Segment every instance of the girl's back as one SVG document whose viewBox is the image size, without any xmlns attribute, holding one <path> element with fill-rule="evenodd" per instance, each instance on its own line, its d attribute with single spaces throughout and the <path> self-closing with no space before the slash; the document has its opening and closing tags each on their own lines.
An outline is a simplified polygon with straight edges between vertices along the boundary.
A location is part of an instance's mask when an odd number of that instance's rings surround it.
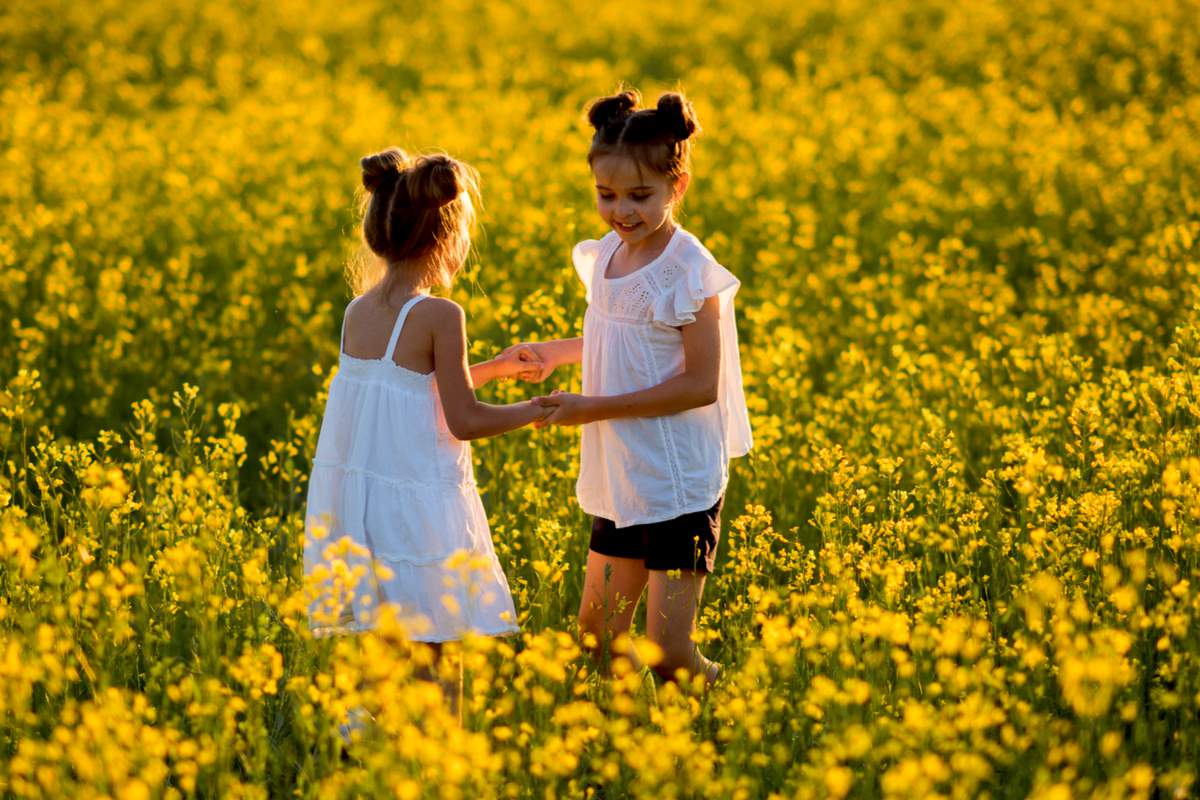
<svg viewBox="0 0 1200 800">
<path fill-rule="evenodd" d="M 380 287 L 353 300 L 347 308 L 338 372 L 348 386 L 339 386 L 338 412 L 346 427 L 358 430 L 361 441 L 355 457 L 378 453 L 360 466 L 393 475 L 397 479 L 426 480 L 473 485 L 469 443 L 455 438 L 447 426 L 434 375 L 434 324 L 448 301 L 422 294 L 389 303 Z M 378 392 L 379 396 L 368 401 L 365 393 Z M 332 405 L 334 390 L 331 384 L 330 401 Z"/>
<path fill-rule="evenodd" d="M 342 353 L 358 360 L 378 360 L 386 358 L 387 349 L 406 298 L 394 299 L 384 297 L 383 287 L 376 287 L 350 302 L 345 316 Z M 396 341 L 392 360 L 397 365 L 410 371 L 425 374 L 433 372 L 433 319 L 437 304 L 445 302 L 429 297 L 430 303 L 413 307 L 405 320 L 402 333 Z"/>
<path fill-rule="evenodd" d="M 432 334 L 428 321 L 436 310 L 420 308 L 443 302 L 420 293 L 405 301 L 398 310 L 385 304 L 377 291 L 353 300 L 347 310 L 339 370 L 331 385 L 314 465 L 323 469 L 342 469 L 382 477 L 397 487 L 474 487 L 469 443 L 455 439 L 446 426 L 432 368 Z"/>
</svg>

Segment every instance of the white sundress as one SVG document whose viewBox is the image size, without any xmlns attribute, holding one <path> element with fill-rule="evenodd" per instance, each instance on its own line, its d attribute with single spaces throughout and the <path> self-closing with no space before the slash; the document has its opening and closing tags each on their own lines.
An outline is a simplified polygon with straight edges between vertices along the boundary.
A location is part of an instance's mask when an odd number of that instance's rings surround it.
<svg viewBox="0 0 1200 800">
<path fill-rule="evenodd" d="M 406 626 L 410 639 L 421 641 L 459 640 L 465 633 L 497 635 L 519 632 L 509 585 L 495 555 L 486 515 L 475 484 L 470 444 L 455 438 L 447 428 L 433 373 L 422 374 L 394 364 L 394 351 L 408 314 L 427 295 L 418 295 L 406 303 L 398 314 L 383 358 L 363 360 L 340 351 L 339 368 L 331 382 L 307 494 L 304 570 L 312 592 L 308 613 L 314 635 L 369 630 L 377 625 L 381 608 L 389 604 Z M 345 536 L 355 546 L 347 552 L 336 543 Z M 358 577 L 347 577 L 347 569 L 360 569 Z"/>
<path fill-rule="evenodd" d="M 617 528 L 660 522 L 711 508 L 727 489 L 729 458 L 745 455 L 753 444 L 743 387 L 733 301 L 741 282 L 718 262 L 695 236 L 678 227 L 661 254 L 647 265 L 623 277 L 605 278 L 606 267 L 621 241 L 615 232 L 577 244 L 573 251 L 574 266 L 587 291 L 588 306 L 584 321 L 582 368 L 583 394 L 612 396 L 651 388 L 681 373 L 685 367 L 681 328 L 696 321 L 695 315 L 709 296 L 720 298 L 721 365 L 716 403 L 665 416 L 616 418 L 582 425 L 577 497 L 584 512 L 612 520 Z"/>
</svg>

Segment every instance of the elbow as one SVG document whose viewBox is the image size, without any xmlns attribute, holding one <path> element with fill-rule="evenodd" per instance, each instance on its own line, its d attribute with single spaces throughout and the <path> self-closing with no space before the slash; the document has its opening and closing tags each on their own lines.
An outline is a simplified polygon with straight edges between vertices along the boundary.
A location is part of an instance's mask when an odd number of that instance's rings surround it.
<svg viewBox="0 0 1200 800">
<path fill-rule="evenodd" d="M 447 413 L 445 417 L 446 425 L 449 432 L 454 438 L 463 441 L 469 441 L 480 437 L 480 427 L 475 415 L 468 411 L 463 413 Z"/>
<path fill-rule="evenodd" d="M 476 426 L 464 420 L 458 420 L 451 422 L 448 418 L 447 423 L 447 427 L 452 436 L 456 439 L 462 441 L 470 441 L 480 437 L 480 432 Z"/>
<path fill-rule="evenodd" d="M 695 394 L 695 408 L 703 407 L 717 403 L 719 392 L 719 388 L 716 381 L 705 382 L 697 387 Z"/>
</svg>

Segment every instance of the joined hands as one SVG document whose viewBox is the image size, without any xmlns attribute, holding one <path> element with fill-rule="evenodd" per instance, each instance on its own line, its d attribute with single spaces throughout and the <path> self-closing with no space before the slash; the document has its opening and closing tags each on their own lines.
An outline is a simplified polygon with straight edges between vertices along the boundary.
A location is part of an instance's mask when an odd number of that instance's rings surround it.
<svg viewBox="0 0 1200 800">
<path fill-rule="evenodd" d="M 590 411 L 589 398 L 579 394 L 554 390 L 550 395 L 532 398 L 531 402 L 546 409 L 546 413 L 532 424 L 537 429 L 550 425 L 574 426 L 594 421 Z"/>
<path fill-rule="evenodd" d="M 553 373 L 557 366 L 551 363 L 543 345 L 539 343 L 518 343 L 508 347 L 503 350 L 497 360 L 512 362 L 513 376 L 528 382 L 540 383 Z"/>
<path fill-rule="evenodd" d="M 552 361 L 550 352 L 543 343 L 523 343 L 512 344 L 503 350 L 495 360 L 504 364 L 509 377 L 533 383 L 541 383 L 554 372 L 558 365 Z M 531 424 L 538 429 L 551 425 L 578 425 L 591 421 L 587 414 L 588 397 L 555 389 L 551 394 L 532 398 L 530 402 L 544 409 L 542 417 Z"/>
</svg>

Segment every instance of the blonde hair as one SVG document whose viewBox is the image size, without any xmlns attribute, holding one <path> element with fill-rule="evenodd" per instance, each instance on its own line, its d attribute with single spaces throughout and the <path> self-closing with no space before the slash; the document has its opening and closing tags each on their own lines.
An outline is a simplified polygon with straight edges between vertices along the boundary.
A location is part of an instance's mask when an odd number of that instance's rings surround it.
<svg viewBox="0 0 1200 800">
<path fill-rule="evenodd" d="M 383 282 L 389 281 L 400 271 L 416 272 L 418 286 L 448 285 L 466 261 L 478 203 L 478 175 L 472 167 L 445 154 L 434 154 L 410 156 L 398 148 L 391 147 L 361 159 L 362 181 L 365 192 L 360 209 L 363 245 L 346 265 L 347 280 L 356 296 Z"/>
</svg>

